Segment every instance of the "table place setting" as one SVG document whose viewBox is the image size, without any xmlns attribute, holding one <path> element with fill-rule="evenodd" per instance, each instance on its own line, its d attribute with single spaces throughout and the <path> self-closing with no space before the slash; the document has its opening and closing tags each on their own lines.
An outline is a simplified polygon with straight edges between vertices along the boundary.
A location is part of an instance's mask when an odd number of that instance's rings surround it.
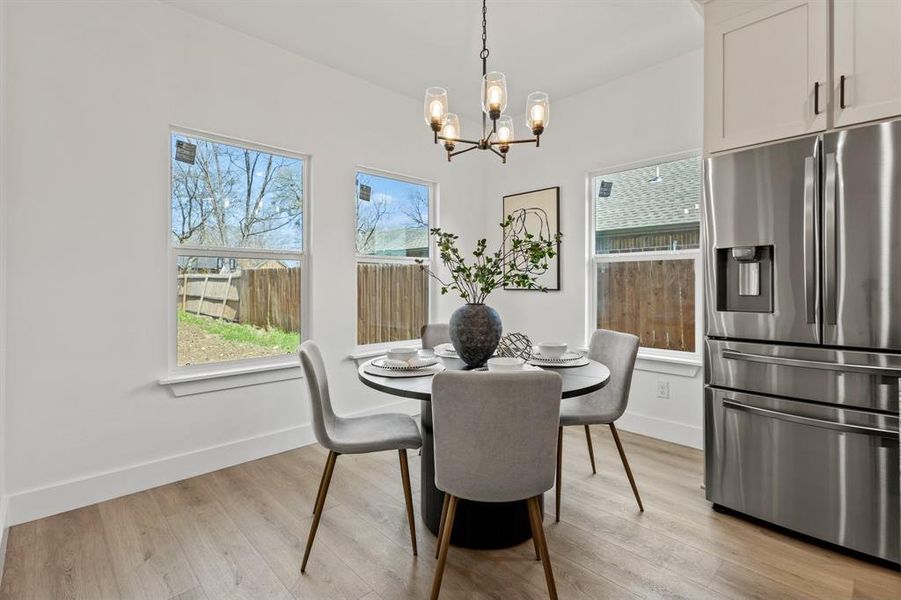
<svg viewBox="0 0 901 600">
<path fill-rule="evenodd" d="M 430 350 L 422 350 L 412 347 L 395 347 L 389 348 L 386 355 L 374 358 L 364 364 L 363 368 L 367 373 L 378 376 L 399 378 L 404 377 L 416 377 L 431 376 L 446 369 L 434 352 Z"/>
<path fill-rule="evenodd" d="M 528 361 L 530 365 L 541 367 L 563 368 L 584 366 L 590 363 L 589 359 L 583 353 L 576 351 L 569 351 L 567 343 L 559 342 L 542 342 L 533 348 L 532 353 Z"/>
</svg>

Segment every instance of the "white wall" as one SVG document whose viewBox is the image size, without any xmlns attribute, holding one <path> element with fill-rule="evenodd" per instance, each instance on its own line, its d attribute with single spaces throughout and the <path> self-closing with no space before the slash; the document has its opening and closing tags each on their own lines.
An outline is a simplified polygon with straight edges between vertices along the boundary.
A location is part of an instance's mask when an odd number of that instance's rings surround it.
<svg viewBox="0 0 901 600">
<path fill-rule="evenodd" d="M 355 345 L 354 170 L 359 164 L 434 180 L 440 184 L 440 224 L 458 232 L 478 232 L 484 222 L 481 160 L 447 163 L 422 120 L 420 103 L 155 2 L 10 2 L 4 32 L 8 37 L 6 129 L 5 195 L 11 224 L 7 242 L 9 330 L 0 330 L 11 349 L 7 364 L 8 472 L 11 523 L 21 522 L 310 442 L 303 379 L 176 398 L 156 381 L 166 375 L 169 338 L 166 329 L 171 266 L 168 262 L 168 134 L 173 124 L 312 154 L 311 216 L 312 284 L 312 336 L 320 342 L 327 360 L 336 409 L 343 413 L 381 409 L 393 401 L 358 384 L 354 365 L 345 358 Z M 446 319 L 454 300 L 443 298 L 437 315 Z M 395 408 L 416 412 L 417 404 L 407 402 Z"/>
<path fill-rule="evenodd" d="M 503 195 L 554 186 L 561 187 L 561 229 L 565 236 L 561 250 L 561 291 L 544 294 L 536 292 L 497 292 L 488 300 L 502 315 L 505 331 L 525 331 L 533 340 L 558 339 L 580 346 L 586 345 L 588 301 L 588 202 L 586 189 L 590 172 L 701 148 L 702 134 L 702 50 L 698 50 L 560 101 L 552 100 L 550 121 L 540 149 L 513 146 L 507 165 L 491 164 L 486 177 L 489 201 L 486 230 L 497 233 Z M 702 369 L 640 360 L 635 374 L 628 411 L 621 422 L 620 427 L 696 447 L 702 447 Z M 670 399 L 657 400 L 657 381 L 669 382 Z M 517 135 L 525 136 L 528 132 L 522 117 L 516 117 Z"/>
<path fill-rule="evenodd" d="M 8 498 L 6 494 L 6 416 L 5 412 L 6 396 L 7 325 L 6 312 L 6 253 L 7 223 L 5 181 L 6 133 L 6 92 L 5 77 L 7 52 L 6 47 L 7 37 L 5 33 L 7 18 L 7 3 L 0 3 L 0 565 L 4 565 L 8 527 L 7 520 Z"/>
</svg>

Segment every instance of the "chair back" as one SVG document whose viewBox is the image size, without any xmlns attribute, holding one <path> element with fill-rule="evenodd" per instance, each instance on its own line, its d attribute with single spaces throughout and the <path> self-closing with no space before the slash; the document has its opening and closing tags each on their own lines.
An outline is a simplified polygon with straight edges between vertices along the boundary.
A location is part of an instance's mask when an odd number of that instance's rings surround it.
<svg viewBox="0 0 901 600">
<path fill-rule="evenodd" d="M 500 502 L 521 500 L 542 494 L 554 485 L 556 464 L 556 443 L 563 379 L 556 373 L 545 371 L 537 372 L 499 373 L 448 371 L 435 375 L 432 390 L 432 406 L 436 487 L 459 498 L 485 502 Z"/>
<path fill-rule="evenodd" d="M 302 343 L 299 352 L 300 359 L 308 388 L 311 411 L 311 420 L 315 436 L 320 445 L 329 450 L 333 450 L 330 433 L 334 426 L 337 419 L 331 404 L 325 364 L 320 349 L 314 341 L 310 340 Z"/>
<path fill-rule="evenodd" d="M 604 388 L 592 394 L 593 398 L 612 410 L 611 420 L 618 419 L 625 411 L 627 407 L 633 372 L 639 346 L 639 338 L 633 335 L 609 330 L 599 329 L 592 333 L 589 349 L 589 358 L 599 362 L 608 367 L 611 373 L 610 381 Z"/>
<path fill-rule="evenodd" d="M 432 349 L 441 344 L 451 342 L 449 331 L 449 324 L 435 323 L 424 325 L 421 330 L 421 338 L 422 348 L 427 349 Z"/>
</svg>

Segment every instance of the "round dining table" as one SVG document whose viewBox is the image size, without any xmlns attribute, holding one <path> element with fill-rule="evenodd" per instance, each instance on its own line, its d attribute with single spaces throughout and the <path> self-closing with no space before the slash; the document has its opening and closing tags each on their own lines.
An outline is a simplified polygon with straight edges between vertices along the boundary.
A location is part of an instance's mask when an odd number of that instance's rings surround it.
<svg viewBox="0 0 901 600">
<path fill-rule="evenodd" d="M 457 508 L 451 542 L 455 546 L 476 549 L 494 549 L 511 547 L 529 539 L 531 535 L 527 505 L 525 501 L 490 503 L 461 500 Z M 409 377 L 385 377 L 365 372 L 365 363 L 358 368 L 358 377 L 363 384 L 390 395 L 421 401 L 421 432 L 423 441 L 421 459 L 421 514 L 428 530 L 437 535 L 441 516 L 444 493 L 435 486 L 434 452 L 431 407 L 430 401 L 433 376 Z M 610 371 L 606 366 L 591 359 L 587 365 L 575 367 L 541 367 L 560 374 L 563 380 L 562 398 L 578 397 L 602 389 L 610 380 Z M 440 358 L 447 370 L 470 370 L 461 360 L 452 358 Z"/>
</svg>

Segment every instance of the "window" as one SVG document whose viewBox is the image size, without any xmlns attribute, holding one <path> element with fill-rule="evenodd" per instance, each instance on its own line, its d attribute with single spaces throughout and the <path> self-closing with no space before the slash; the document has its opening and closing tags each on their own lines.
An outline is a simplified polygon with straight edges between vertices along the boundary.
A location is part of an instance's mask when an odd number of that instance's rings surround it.
<svg viewBox="0 0 901 600">
<path fill-rule="evenodd" d="M 357 345 L 365 345 L 419 339 L 421 327 L 429 321 L 429 276 L 416 260 L 429 264 L 431 244 L 429 238 L 430 219 L 434 185 L 427 182 L 369 171 L 358 171 L 356 175 L 357 334 Z"/>
<path fill-rule="evenodd" d="M 642 347 L 657 350 L 696 353 L 699 334 L 695 308 L 699 306 L 701 173 L 699 156 L 659 163 L 593 176 L 590 187 L 593 210 L 592 228 L 594 251 L 590 286 L 593 292 L 592 326 L 638 335 Z"/>
<path fill-rule="evenodd" d="M 175 367 L 179 367 L 296 354 L 301 339 L 301 282 L 304 269 L 304 189 L 306 158 L 245 143 L 175 131 L 170 136 L 171 166 L 171 246 L 175 278 Z"/>
</svg>

